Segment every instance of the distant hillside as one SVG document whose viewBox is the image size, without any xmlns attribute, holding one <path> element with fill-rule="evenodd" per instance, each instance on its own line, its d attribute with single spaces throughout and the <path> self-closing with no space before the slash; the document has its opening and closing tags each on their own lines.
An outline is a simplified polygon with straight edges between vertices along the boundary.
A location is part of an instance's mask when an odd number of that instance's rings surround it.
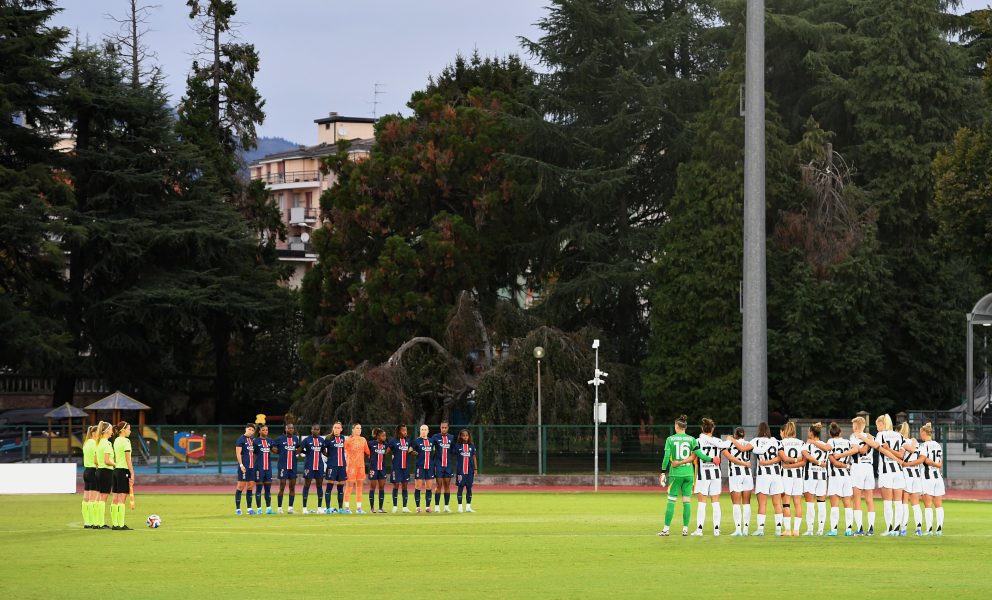
<svg viewBox="0 0 992 600">
<path fill-rule="evenodd" d="M 246 164 L 270 154 L 294 149 L 299 147 L 299 144 L 293 142 L 280 137 L 259 137 L 257 147 L 253 150 L 244 153 L 244 159 Z"/>
</svg>

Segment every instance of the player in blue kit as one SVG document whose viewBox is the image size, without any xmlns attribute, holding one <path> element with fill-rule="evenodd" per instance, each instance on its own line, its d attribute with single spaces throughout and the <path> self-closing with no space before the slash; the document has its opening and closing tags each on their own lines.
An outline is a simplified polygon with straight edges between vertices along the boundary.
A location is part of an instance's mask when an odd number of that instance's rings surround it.
<svg viewBox="0 0 992 600">
<path fill-rule="evenodd" d="M 350 511 L 343 508 L 345 482 L 347 481 L 347 464 L 345 452 L 345 438 L 342 434 L 343 424 L 339 421 L 332 425 L 332 433 L 325 438 L 323 451 L 326 457 L 326 483 L 324 495 L 325 514 L 337 513 L 350 514 Z M 337 486 L 337 509 L 331 508 L 331 495 L 335 482 Z"/>
<path fill-rule="evenodd" d="M 262 503 L 263 489 L 266 507 L 265 514 L 272 514 L 271 503 L 271 485 L 272 479 L 271 458 L 272 442 L 268 437 L 268 426 L 263 424 L 259 428 L 259 436 L 254 442 L 256 470 L 256 505 L 258 509 L 258 514 L 262 514 Z"/>
<path fill-rule="evenodd" d="M 465 505 L 464 512 L 474 512 L 471 505 L 473 491 L 474 477 L 478 470 L 477 448 L 472 442 L 471 433 L 464 429 L 459 432 L 458 439 L 453 449 L 456 465 L 456 477 L 458 512 L 463 512 L 462 502 L 464 490 Z"/>
<path fill-rule="evenodd" d="M 384 491 L 386 475 L 386 460 L 385 456 L 389 449 L 386 431 L 380 428 L 374 428 L 372 432 L 372 440 L 369 444 L 370 453 L 368 477 L 370 486 L 369 491 L 369 500 L 370 512 L 386 513 L 383 508 L 385 492 Z M 375 510 L 375 494 L 378 490 L 378 511 Z"/>
<path fill-rule="evenodd" d="M 391 452 L 391 464 L 390 481 L 392 485 L 392 495 L 393 507 L 392 512 L 396 513 L 398 509 L 398 495 L 400 487 L 402 488 L 402 512 L 410 512 L 407 507 L 409 474 L 408 467 L 408 457 L 410 446 L 406 425 L 399 425 L 395 431 L 395 436 L 387 444 Z"/>
<path fill-rule="evenodd" d="M 273 442 L 273 449 L 278 455 L 278 467 L 279 488 L 277 497 L 278 513 L 282 514 L 284 492 L 288 481 L 289 489 L 289 500 L 288 513 L 293 515 L 295 500 L 295 490 L 297 475 L 297 454 L 300 444 L 300 437 L 295 435 L 295 427 L 294 423 L 288 423 L 285 428 L 285 433 Z"/>
<path fill-rule="evenodd" d="M 324 439 L 320 434 L 320 424 L 314 424 L 311 428 L 311 434 L 303 439 L 300 444 L 300 451 L 304 453 L 303 473 L 304 477 L 303 500 L 303 514 L 315 514 L 322 512 L 321 505 L 323 498 L 323 480 L 325 465 L 323 453 Z M 310 485 L 311 480 L 316 480 L 316 492 L 318 504 L 318 510 L 308 511 L 307 504 Z"/>
<path fill-rule="evenodd" d="M 242 515 L 241 502 L 242 494 L 247 491 L 246 501 L 248 514 L 254 514 L 252 507 L 253 491 L 255 475 L 255 458 L 253 437 L 256 429 L 255 423 L 247 423 L 245 427 L 244 434 L 237 439 L 235 446 L 238 469 L 235 497 L 236 509 L 236 515 Z"/>
<path fill-rule="evenodd" d="M 411 443 L 411 451 L 416 457 L 415 491 L 414 495 L 417 513 L 421 513 L 420 502 L 422 489 L 426 491 L 426 512 L 431 513 L 432 490 L 434 486 L 435 472 L 435 452 L 433 444 L 429 436 L 429 427 L 425 424 L 420 426 L 420 436 Z"/>
<path fill-rule="evenodd" d="M 431 440 L 436 450 L 435 469 L 435 486 L 434 490 L 435 512 L 440 512 L 441 493 L 444 492 L 444 512 L 450 513 L 450 482 L 454 472 L 452 449 L 454 442 L 454 436 L 448 433 L 449 425 L 446 421 L 442 421 L 439 428 L 440 432 L 432 436 Z"/>
</svg>

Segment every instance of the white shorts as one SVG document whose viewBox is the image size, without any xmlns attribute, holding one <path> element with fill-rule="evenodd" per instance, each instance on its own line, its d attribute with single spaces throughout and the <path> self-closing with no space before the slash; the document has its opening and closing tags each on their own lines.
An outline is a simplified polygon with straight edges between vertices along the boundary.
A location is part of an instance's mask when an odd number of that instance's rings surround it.
<svg viewBox="0 0 992 600">
<path fill-rule="evenodd" d="M 945 486 L 943 478 L 932 478 L 930 479 L 923 479 L 922 494 L 930 496 L 945 496 Z"/>
<path fill-rule="evenodd" d="M 754 491 L 754 481 L 751 475 L 731 475 L 729 478 L 729 488 L 731 492 L 735 492 Z"/>
<path fill-rule="evenodd" d="M 920 477 L 915 477 L 905 476 L 905 487 L 904 491 L 907 493 L 922 493 L 923 489 L 923 482 L 924 480 Z"/>
<path fill-rule="evenodd" d="M 755 485 L 755 492 L 759 494 L 772 495 L 777 495 L 783 492 L 782 480 L 780 475 L 766 474 L 758 474 Z"/>
<path fill-rule="evenodd" d="M 900 471 L 901 472 L 889 473 L 881 473 L 878 479 L 878 488 L 898 489 L 901 490 L 905 488 L 905 482 L 904 473 Z"/>
<path fill-rule="evenodd" d="M 857 463 L 851 466 L 850 473 L 852 481 L 852 487 L 864 490 L 875 490 L 875 479 L 872 465 Z"/>
<path fill-rule="evenodd" d="M 851 479 L 849 476 L 833 476 L 828 480 L 827 489 L 827 496 L 850 497 L 853 495 Z"/>
<path fill-rule="evenodd" d="M 717 496 L 721 494 L 721 479 L 717 478 L 712 480 L 696 480 L 694 488 L 694 493 L 698 494 L 702 494 L 706 496 Z"/>
<path fill-rule="evenodd" d="M 800 496 L 803 494 L 804 480 L 798 477 L 790 477 L 782 476 L 783 494 L 790 496 Z"/>
<path fill-rule="evenodd" d="M 820 479 L 816 480 L 805 480 L 803 488 L 804 493 L 808 493 L 818 497 L 822 497 L 826 496 L 827 482 L 825 479 Z"/>
</svg>

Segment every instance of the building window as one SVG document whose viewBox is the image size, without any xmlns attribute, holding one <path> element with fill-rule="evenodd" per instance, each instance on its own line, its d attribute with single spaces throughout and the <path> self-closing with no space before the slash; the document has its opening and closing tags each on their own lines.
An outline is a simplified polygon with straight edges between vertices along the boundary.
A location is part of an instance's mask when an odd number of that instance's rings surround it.
<svg viewBox="0 0 992 600">
<path fill-rule="evenodd" d="M 292 207 L 295 208 L 299 208 L 300 206 L 300 194 L 298 193 L 294 193 L 292 197 L 293 204 Z"/>
<path fill-rule="evenodd" d="M 309 210 L 312 206 L 312 192 L 309 191 L 305 193 L 305 204 L 307 209 Z"/>
<path fill-rule="evenodd" d="M 278 202 L 280 211 L 283 212 L 286 210 L 284 194 L 280 193 L 279 195 L 278 193 Z"/>
<path fill-rule="evenodd" d="M 325 130 L 329 130 L 330 129 L 330 125 L 329 123 L 325 123 Z"/>
</svg>

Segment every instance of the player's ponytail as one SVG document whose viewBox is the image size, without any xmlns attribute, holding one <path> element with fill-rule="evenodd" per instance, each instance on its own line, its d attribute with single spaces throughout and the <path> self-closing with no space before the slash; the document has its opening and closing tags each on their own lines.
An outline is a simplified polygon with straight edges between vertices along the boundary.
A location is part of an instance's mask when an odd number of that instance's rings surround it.
<svg viewBox="0 0 992 600">
<path fill-rule="evenodd" d="M 746 433 L 744 428 L 739 426 L 735 429 L 734 434 L 734 438 L 737 439 L 741 439 L 745 437 Z"/>
<path fill-rule="evenodd" d="M 920 429 L 921 434 L 925 434 L 929 440 L 933 435 L 933 428 L 931 423 L 927 421 Z"/>
<path fill-rule="evenodd" d="M 687 416 L 683 414 L 676 418 L 674 423 L 676 427 L 680 428 L 684 430 L 687 426 L 687 421 L 688 423 Z"/>
<path fill-rule="evenodd" d="M 96 440 L 97 436 L 96 437 L 97 429 L 97 425 L 92 425 L 87 428 L 85 437 L 84 442 L 91 439 Z"/>
<path fill-rule="evenodd" d="M 113 427 L 113 436 L 116 437 L 120 436 L 122 431 L 130 425 L 125 421 L 121 421 Z"/>
<path fill-rule="evenodd" d="M 108 431 L 112 432 L 113 426 L 108 422 L 100 421 L 97 426 L 97 439 L 102 439 L 106 435 Z"/>
<path fill-rule="evenodd" d="M 880 431 L 885 431 L 892 430 L 893 426 L 891 418 L 888 414 L 883 414 L 876 419 L 876 425 Z"/>
<path fill-rule="evenodd" d="M 821 434 L 823 425 L 820 421 L 809 426 L 809 431 L 816 439 L 820 439 Z"/>
<path fill-rule="evenodd" d="M 715 428 L 715 423 L 711 418 L 704 417 L 701 421 L 701 429 L 703 433 L 708 434 L 712 434 Z"/>
<path fill-rule="evenodd" d="M 783 425 L 780 431 L 783 438 L 790 438 L 795 437 L 796 431 L 796 426 L 794 422 L 790 421 Z"/>
<path fill-rule="evenodd" d="M 833 437 L 838 437 L 841 433 L 841 429 L 838 423 L 832 421 L 829 426 L 829 434 Z"/>
<path fill-rule="evenodd" d="M 905 421 L 901 423 L 898 431 L 903 437 L 908 438 L 910 437 L 910 428 L 909 423 Z"/>
</svg>

